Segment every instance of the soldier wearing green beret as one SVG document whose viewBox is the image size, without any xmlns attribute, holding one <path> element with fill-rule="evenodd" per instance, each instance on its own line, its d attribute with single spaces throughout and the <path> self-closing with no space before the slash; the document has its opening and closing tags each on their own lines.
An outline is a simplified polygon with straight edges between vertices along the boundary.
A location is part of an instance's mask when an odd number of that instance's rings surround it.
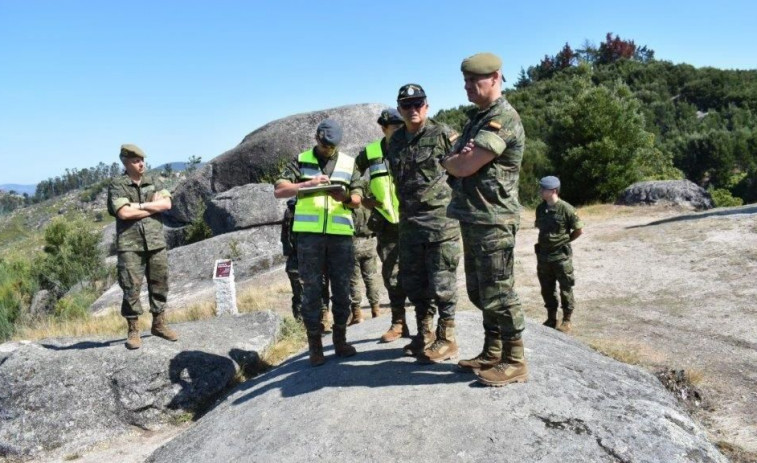
<svg viewBox="0 0 757 463">
<path fill-rule="evenodd" d="M 166 245 L 163 233 L 162 212 L 169 210 L 172 206 L 170 192 L 164 188 L 160 179 L 145 174 L 145 153 L 137 145 L 123 144 L 119 156 L 125 168 L 125 174 L 112 180 L 109 186 L 107 205 L 109 213 L 116 218 L 116 242 L 118 254 L 118 282 L 123 291 L 121 314 L 127 319 L 128 333 L 125 345 L 129 350 L 142 347 L 137 318 L 143 313 L 140 301 L 140 295 L 143 277 L 147 279 L 150 309 L 153 316 L 151 334 L 175 342 L 179 337 L 165 322 L 164 312 L 168 291 L 168 265 Z"/>
<path fill-rule="evenodd" d="M 514 274 L 513 270 L 515 237 L 519 227 L 518 181 L 525 142 L 525 133 L 518 114 L 502 94 L 502 63 L 499 57 L 490 53 L 479 53 L 463 60 L 461 66 L 468 100 L 478 107 L 478 112 L 468 121 L 459 140 L 443 163 L 450 175 L 449 182 L 453 191 L 446 215 L 460 221 L 463 241 L 467 291 L 470 299 L 483 313 L 484 345 L 481 353 L 474 358 L 460 361 L 459 365 L 462 369 L 476 372 L 479 382 L 486 385 L 499 386 L 515 382 L 526 382 L 528 374 L 521 334 L 525 327 L 525 319 L 519 298 L 514 289 Z"/>
<path fill-rule="evenodd" d="M 541 288 L 541 293 L 548 316 L 544 325 L 566 333 L 570 332 L 572 327 L 571 318 L 575 305 L 572 289 L 575 283 L 572 259 L 572 248 L 570 243 L 582 235 L 583 224 L 572 205 L 559 198 L 560 181 L 557 177 L 549 176 L 540 179 L 540 194 L 543 200 L 537 207 L 535 225 L 539 232 L 538 243 L 534 246 L 537 257 L 537 273 Z M 556 286 L 559 281 L 561 307 L 563 311 L 563 319 L 558 327 L 557 323 L 558 300 L 556 296 Z"/>
</svg>

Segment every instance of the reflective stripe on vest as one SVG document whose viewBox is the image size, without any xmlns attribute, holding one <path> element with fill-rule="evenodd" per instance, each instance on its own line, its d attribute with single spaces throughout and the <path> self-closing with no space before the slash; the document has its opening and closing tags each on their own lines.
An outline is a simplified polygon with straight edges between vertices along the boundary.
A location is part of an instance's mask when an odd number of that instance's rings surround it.
<svg viewBox="0 0 757 463">
<path fill-rule="evenodd" d="M 396 224 L 399 222 L 399 204 L 394 183 L 385 163 L 381 147 L 380 140 L 372 143 L 366 146 L 366 154 L 369 162 L 370 184 L 370 190 L 375 199 L 381 204 L 375 208 L 391 223 Z"/>
<path fill-rule="evenodd" d="M 353 236 L 354 232 L 351 210 L 325 193 L 318 193 L 299 197 L 296 204 L 292 232 L 319 233 Z M 354 159 L 346 154 L 338 153 L 335 167 L 330 178 L 331 183 L 343 185 L 348 193 L 354 167 Z M 298 158 L 300 173 L 299 181 L 309 180 L 322 173 L 312 149 L 300 154 Z"/>
</svg>

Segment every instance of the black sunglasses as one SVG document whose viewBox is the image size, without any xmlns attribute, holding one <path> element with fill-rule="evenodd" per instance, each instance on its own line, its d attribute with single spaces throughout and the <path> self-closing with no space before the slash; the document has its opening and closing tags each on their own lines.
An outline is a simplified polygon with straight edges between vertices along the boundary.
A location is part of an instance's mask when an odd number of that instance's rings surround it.
<svg viewBox="0 0 757 463">
<path fill-rule="evenodd" d="M 418 109 L 422 108 L 425 104 L 425 100 L 413 100 L 415 101 L 400 102 L 399 105 L 401 109 L 405 109 L 406 110 L 412 108 Z"/>
</svg>

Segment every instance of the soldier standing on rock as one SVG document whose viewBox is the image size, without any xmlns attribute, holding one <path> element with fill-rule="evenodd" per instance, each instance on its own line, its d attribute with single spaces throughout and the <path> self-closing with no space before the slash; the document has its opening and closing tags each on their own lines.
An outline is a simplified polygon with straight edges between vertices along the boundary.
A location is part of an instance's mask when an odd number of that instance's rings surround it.
<svg viewBox="0 0 757 463">
<path fill-rule="evenodd" d="M 468 100 L 478 107 L 478 112 L 468 121 L 458 142 L 443 164 L 449 173 L 453 194 L 447 212 L 448 216 L 460 221 L 463 240 L 467 292 L 472 303 L 483 312 L 484 344 L 482 352 L 474 358 L 460 361 L 459 365 L 462 369 L 475 371 L 481 383 L 492 386 L 527 381 L 528 373 L 521 334 L 526 325 L 520 301 L 514 289 L 514 274 L 513 270 L 515 238 L 519 225 L 518 185 L 520 168 L 525 144 L 525 134 L 518 114 L 502 94 L 501 58 L 489 53 L 480 53 L 463 60 L 461 66 Z"/>
<path fill-rule="evenodd" d="M 395 131 L 404 126 L 404 120 L 396 109 L 390 108 L 382 111 L 377 121 L 381 127 L 384 137 L 369 144 L 356 157 L 356 165 L 362 176 L 368 170 L 370 177 L 369 188 L 371 195 L 363 199 L 362 205 L 374 211 L 373 218 L 376 222 L 375 229 L 377 237 L 377 252 L 382 264 L 382 278 L 388 294 L 392 316 L 390 329 L 380 337 L 381 342 L 392 342 L 403 337 L 410 337 L 406 322 L 405 305 L 407 297 L 399 278 L 399 203 L 396 192 L 396 187 L 387 164 L 385 155 L 388 143 Z"/>
<path fill-rule="evenodd" d="M 333 341 L 336 355 L 344 357 L 353 355 L 357 352 L 346 340 L 346 330 L 350 312 L 350 300 L 349 287 L 354 263 L 352 236 L 354 232 L 351 209 L 359 206 L 361 201 L 360 175 L 355 167 L 353 158 L 338 151 L 337 146 L 342 138 L 342 129 L 336 121 L 327 118 L 318 125 L 315 138 L 317 146 L 300 154 L 285 167 L 280 177 L 275 183 L 274 195 L 278 198 L 299 197 L 295 208 L 293 230 L 297 235 L 297 247 L 300 278 L 303 284 L 302 316 L 307 332 L 311 366 L 322 365 L 325 361 L 321 339 L 320 311 L 324 270 L 328 276 L 331 284 L 332 308 L 334 316 Z M 327 192 L 300 193 L 300 188 L 330 185 L 343 187 Z"/>
<path fill-rule="evenodd" d="M 373 217 L 379 213 L 374 213 L 369 209 L 361 206 L 352 210 L 355 233 L 353 238 L 354 256 L 354 269 L 350 284 L 350 290 L 352 305 L 352 316 L 350 324 L 357 324 L 363 321 L 361 305 L 362 299 L 361 282 L 365 284 L 367 298 L 371 307 L 371 313 L 373 318 L 380 316 L 379 297 L 379 283 L 377 272 L 376 237 L 372 226 L 376 221 Z"/>
<path fill-rule="evenodd" d="M 583 225 L 572 205 L 559 198 L 560 181 L 557 177 L 548 176 L 540 179 L 540 194 L 543 200 L 537 207 L 535 225 L 539 232 L 538 242 L 535 246 L 537 258 L 537 272 L 548 317 L 544 325 L 566 333 L 571 331 L 571 316 L 575 306 L 572 289 L 575 283 L 575 279 L 573 271 L 571 242 L 581 236 Z M 563 311 L 562 323 L 557 327 L 557 318 L 558 300 L 556 296 L 556 282 L 559 282 L 561 304 Z"/>
<path fill-rule="evenodd" d="M 439 362 L 458 356 L 458 348 L 454 332 L 457 297 L 456 282 L 456 271 L 460 255 L 460 229 L 457 221 L 446 218 L 446 208 L 452 192 L 445 181 L 446 174 L 439 161 L 450 151 L 457 135 L 452 129 L 427 117 L 429 107 L 424 89 L 419 84 L 406 84 L 399 89 L 397 101 L 405 126 L 398 129 L 389 141 L 386 155 L 396 184 L 400 207 L 399 239 L 400 255 L 400 278 L 404 289 L 415 306 L 418 335 L 404 348 L 406 355 L 414 355 L 423 363 Z M 432 331 L 435 303 L 438 308 L 439 318 L 436 334 Z"/>
<path fill-rule="evenodd" d="M 116 243 L 118 254 L 118 280 L 123 293 L 121 312 L 128 322 L 128 333 L 125 345 L 129 350 L 142 347 L 137 318 L 142 314 L 140 295 L 143 277 L 147 278 L 150 308 L 153 317 L 151 334 L 175 342 L 179 336 L 166 325 L 164 314 L 168 291 L 168 260 L 161 213 L 172 208 L 170 192 L 164 188 L 160 179 L 145 174 L 145 153 L 137 145 L 123 144 L 120 151 L 120 158 L 126 170 L 125 175 L 113 179 L 108 189 L 108 213 L 116 218 Z"/>
</svg>

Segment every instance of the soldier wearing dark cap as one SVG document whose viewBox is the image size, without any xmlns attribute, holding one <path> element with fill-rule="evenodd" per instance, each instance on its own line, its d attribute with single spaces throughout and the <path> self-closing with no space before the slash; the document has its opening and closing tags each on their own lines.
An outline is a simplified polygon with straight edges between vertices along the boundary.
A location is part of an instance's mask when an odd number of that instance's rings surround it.
<svg viewBox="0 0 757 463">
<path fill-rule="evenodd" d="M 439 162 L 451 149 L 457 134 L 447 126 L 427 117 L 429 107 L 424 89 L 418 84 L 408 84 L 401 87 L 397 96 L 398 109 L 406 124 L 398 129 L 389 141 L 386 154 L 397 189 L 399 201 L 399 217 L 400 281 L 410 300 L 415 306 L 418 333 L 405 348 L 406 355 L 415 355 L 422 363 L 439 362 L 458 356 L 458 349 L 454 332 L 457 297 L 456 286 L 456 273 L 460 252 L 460 230 L 457 221 L 446 218 L 446 208 L 452 192 L 445 181 L 446 173 Z M 438 306 L 439 318 L 436 333 L 432 332 L 433 318 Z"/>
<path fill-rule="evenodd" d="M 129 349 L 137 349 L 142 346 L 137 319 L 143 312 L 140 301 L 140 294 L 143 277 L 147 279 L 150 309 L 153 316 L 151 334 L 175 342 L 179 336 L 165 324 L 164 313 L 168 290 L 168 261 L 161 214 L 172 207 L 170 192 L 164 188 L 159 178 L 145 174 L 145 153 L 137 145 L 127 144 L 121 146 L 120 157 L 126 171 L 124 175 L 113 179 L 108 188 L 108 212 L 116 218 L 116 243 L 118 254 L 118 282 L 123 291 L 121 314 L 127 319 L 128 333 L 125 345 Z"/>
<path fill-rule="evenodd" d="M 370 194 L 364 198 L 362 204 L 373 211 L 371 219 L 374 223 L 374 228 L 377 238 L 377 251 L 382 264 L 382 276 L 389 297 L 392 316 L 390 329 L 380 337 L 381 342 L 391 342 L 403 337 L 409 337 L 409 331 L 406 323 L 405 306 L 406 296 L 399 279 L 399 202 L 397 197 L 395 184 L 385 158 L 388 142 L 396 131 L 404 125 L 404 120 L 396 109 L 390 108 L 382 111 L 377 121 L 381 127 L 384 137 L 373 142 L 360 152 L 356 158 L 356 165 L 361 174 L 369 171 L 370 179 L 369 188 Z"/>
<path fill-rule="evenodd" d="M 538 242 L 535 247 L 537 258 L 537 272 L 543 298 L 548 317 L 544 325 L 566 333 L 571 331 L 571 316 L 575 306 L 572 289 L 575 283 L 572 260 L 572 248 L 570 243 L 581 236 L 583 225 L 573 206 L 559 198 L 560 181 L 557 177 L 548 176 L 540 179 L 540 194 L 543 201 L 537 206 L 536 213 L 535 226 L 539 231 Z M 559 281 L 560 299 L 563 312 L 562 322 L 557 327 L 557 318 L 558 300 L 556 294 L 556 285 Z"/>
<path fill-rule="evenodd" d="M 321 337 L 320 315 L 323 274 L 327 273 L 331 284 L 332 308 L 334 317 L 333 340 L 336 355 L 344 357 L 353 355 L 357 352 L 346 340 L 346 330 L 350 312 L 350 278 L 354 266 L 352 237 L 354 230 L 351 209 L 359 206 L 361 201 L 360 175 L 355 168 L 354 159 L 338 151 L 337 146 L 342 138 L 342 130 L 338 123 L 331 119 L 326 119 L 317 126 L 315 139 L 316 146 L 300 154 L 285 167 L 280 177 L 275 183 L 274 195 L 278 198 L 298 197 L 294 218 L 293 230 L 297 235 L 297 247 L 300 278 L 303 284 L 302 316 L 307 332 L 311 365 L 317 366 L 325 362 Z M 334 190 L 314 192 L 300 192 L 302 188 L 329 185 L 342 186 Z"/>
<path fill-rule="evenodd" d="M 514 276 L 513 271 L 515 236 L 519 226 L 518 182 L 525 141 L 525 134 L 518 114 L 501 93 L 502 74 L 500 58 L 490 53 L 481 53 L 464 59 L 461 66 L 468 99 L 478 107 L 478 112 L 467 123 L 459 140 L 443 164 L 449 173 L 453 195 L 447 211 L 448 216 L 460 221 L 463 240 L 467 291 L 470 299 L 483 313 L 484 345 L 482 352 L 475 358 L 459 361 L 461 369 L 475 371 L 481 384 L 495 386 L 527 381 L 528 373 L 521 334 L 526 325 L 520 301 L 514 289 Z"/>
</svg>

